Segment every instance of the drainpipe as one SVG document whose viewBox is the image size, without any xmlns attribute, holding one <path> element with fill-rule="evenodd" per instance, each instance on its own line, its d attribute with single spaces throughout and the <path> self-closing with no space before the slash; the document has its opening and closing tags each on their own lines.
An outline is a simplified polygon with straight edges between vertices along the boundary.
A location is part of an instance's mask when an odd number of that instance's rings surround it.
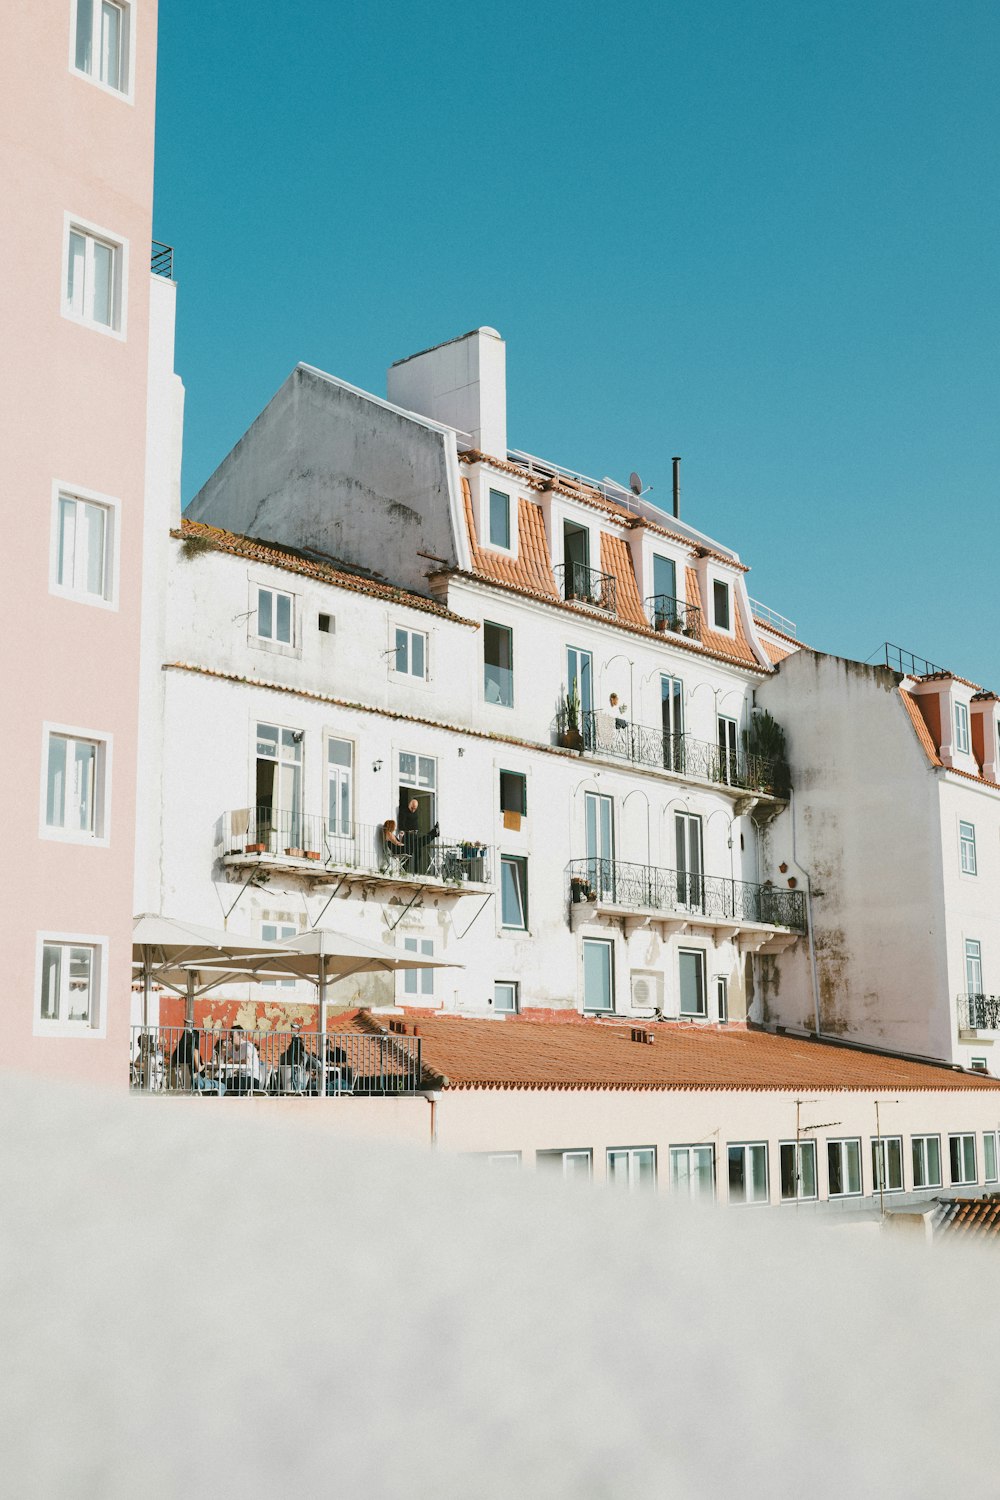
<svg viewBox="0 0 1000 1500">
<path fill-rule="evenodd" d="M 432 1148 L 437 1146 L 437 1106 L 441 1099 L 441 1093 L 437 1091 L 425 1092 L 424 1096 L 430 1104 L 430 1140 Z"/>
<path fill-rule="evenodd" d="M 814 1005 L 814 1015 L 816 1035 L 822 1036 L 820 1012 L 820 996 L 814 940 L 812 896 L 810 874 L 800 862 L 797 853 L 797 828 L 795 814 L 795 793 L 793 788 L 790 792 L 789 807 L 792 824 L 792 855 L 793 861 L 804 877 L 806 885 L 807 927 Z"/>
</svg>

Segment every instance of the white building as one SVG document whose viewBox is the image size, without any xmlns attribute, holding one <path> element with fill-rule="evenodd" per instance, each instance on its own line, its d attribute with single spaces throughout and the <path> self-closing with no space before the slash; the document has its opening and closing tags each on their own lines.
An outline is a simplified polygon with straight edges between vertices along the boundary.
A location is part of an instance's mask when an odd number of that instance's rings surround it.
<svg viewBox="0 0 1000 1500">
<path fill-rule="evenodd" d="M 465 966 L 399 982 L 371 978 L 342 988 L 342 1003 L 410 1004 L 482 1015 L 533 1007 L 717 1020 L 746 1018 L 759 992 L 761 959 L 802 943 L 803 894 L 766 862 L 759 830 L 785 806 L 771 766 L 744 752 L 755 695 L 790 645 L 755 621 L 738 556 L 609 481 L 598 485 L 506 447 L 503 341 L 483 329 L 392 367 L 388 402 L 300 365 L 180 518 L 163 509 L 162 640 L 147 642 L 145 822 L 139 907 L 277 937 L 322 923 Z M 386 847 L 385 820 L 404 824 L 411 799 L 418 805 L 402 849 Z M 311 996 L 274 986 L 253 999 L 283 1010 Z"/>
<path fill-rule="evenodd" d="M 1000 901 L 1000 798 L 997 695 L 904 653 L 888 654 L 893 665 L 868 666 L 803 649 L 785 659 L 757 696 L 785 727 L 794 789 L 790 814 L 774 823 L 768 833 L 768 858 L 791 871 L 809 895 L 814 964 L 808 951 L 789 951 L 762 967 L 763 1015 L 771 1021 L 1000 1072 L 994 1044 L 1000 1031 L 1000 946 L 996 930 Z"/>
</svg>

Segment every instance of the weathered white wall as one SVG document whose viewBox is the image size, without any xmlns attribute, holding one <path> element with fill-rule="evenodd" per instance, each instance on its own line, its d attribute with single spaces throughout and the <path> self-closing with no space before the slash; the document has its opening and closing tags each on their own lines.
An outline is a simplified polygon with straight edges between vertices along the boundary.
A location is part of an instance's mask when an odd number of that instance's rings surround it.
<svg viewBox="0 0 1000 1500">
<path fill-rule="evenodd" d="M 396 362 L 387 372 L 387 394 L 390 402 L 467 433 L 476 449 L 504 459 L 507 455 L 505 342 L 494 329 L 484 327 Z"/>
</svg>

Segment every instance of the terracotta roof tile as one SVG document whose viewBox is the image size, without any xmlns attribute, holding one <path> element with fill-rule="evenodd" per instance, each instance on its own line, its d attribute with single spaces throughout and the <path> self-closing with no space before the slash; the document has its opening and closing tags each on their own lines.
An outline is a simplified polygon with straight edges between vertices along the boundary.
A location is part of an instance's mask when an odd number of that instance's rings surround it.
<svg viewBox="0 0 1000 1500">
<path fill-rule="evenodd" d="M 940 1213 L 935 1222 L 935 1232 L 961 1236 L 965 1238 L 990 1238 L 1000 1236 L 1000 1194 L 994 1193 L 985 1197 L 973 1199 L 950 1198 L 940 1200 Z"/>
<path fill-rule="evenodd" d="M 476 530 L 469 481 L 463 478 L 462 487 L 473 570 L 500 583 L 517 586 L 554 599 L 559 598 L 549 556 L 541 507 L 536 502 L 520 499 L 518 503 L 518 554 L 516 559 L 480 546 Z"/>
<path fill-rule="evenodd" d="M 794 652 L 780 643 L 772 640 L 766 636 L 761 635 L 761 642 L 771 662 L 776 665 Z"/>
<path fill-rule="evenodd" d="M 617 617 L 646 629 L 649 623 L 642 605 L 634 570 L 631 552 L 625 540 L 606 532 L 601 532 L 601 570 L 615 577 L 617 584 Z"/>
<path fill-rule="evenodd" d="M 654 1037 L 653 1045 L 631 1040 L 633 1023 L 576 1018 L 573 1022 L 535 1021 L 528 1015 L 515 1018 L 478 1020 L 438 1015 L 415 1023 L 422 1042 L 423 1065 L 431 1080 L 450 1088 L 614 1089 L 629 1090 L 908 1090 L 951 1091 L 1000 1090 L 1000 1080 L 948 1067 L 893 1057 L 833 1043 L 777 1035 L 754 1029 L 728 1028 L 711 1029 L 675 1023 L 636 1022 L 638 1029 Z M 388 1017 L 371 1015 L 367 1020 L 388 1027 Z M 405 1029 L 412 1035 L 414 1025 L 404 1018 Z"/>
<path fill-rule="evenodd" d="M 917 699 L 910 693 L 899 687 L 899 696 L 909 716 L 925 754 L 932 765 L 941 766 L 942 762 L 939 756 L 929 729 L 920 710 Z"/>
<path fill-rule="evenodd" d="M 702 602 L 696 569 L 688 568 L 686 572 L 686 601 L 697 606 L 701 611 L 702 628 L 701 639 L 704 646 L 710 650 L 724 654 L 765 671 L 746 637 L 740 612 L 734 608 L 735 638 L 720 633 L 710 628 L 707 613 Z"/>
<path fill-rule="evenodd" d="M 232 533 L 204 523 L 182 519 L 181 527 L 171 530 L 171 536 L 182 541 L 199 542 L 209 549 L 236 555 L 338 587 L 395 603 L 459 623 L 478 627 L 478 622 L 467 620 L 429 598 L 367 577 L 356 575 L 277 543 Z"/>
</svg>

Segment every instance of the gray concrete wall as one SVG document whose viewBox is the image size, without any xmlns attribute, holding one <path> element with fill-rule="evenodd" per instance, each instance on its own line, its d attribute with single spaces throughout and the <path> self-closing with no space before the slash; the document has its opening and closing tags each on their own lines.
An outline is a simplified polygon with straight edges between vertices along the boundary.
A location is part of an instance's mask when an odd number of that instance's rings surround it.
<svg viewBox="0 0 1000 1500">
<path fill-rule="evenodd" d="M 307 366 L 299 365 L 186 509 L 187 517 L 254 537 L 317 550 L 397 584 L 427 594 L 427 572 L 441 566 L 418 554 L 423 551 L 450 564 L 458 563 L 454 534 L 455 496 L 448 449 L 454 438 Z"/>
</svg>

